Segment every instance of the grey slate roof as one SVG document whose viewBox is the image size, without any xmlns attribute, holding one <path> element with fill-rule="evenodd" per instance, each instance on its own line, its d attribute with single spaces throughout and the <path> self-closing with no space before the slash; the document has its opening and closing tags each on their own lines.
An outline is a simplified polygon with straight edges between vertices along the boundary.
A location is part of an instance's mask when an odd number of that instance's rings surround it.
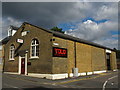
<svg viewBox="0 0 120 90">
<path fill-rule="evenodd" d="M 20 27 L 16 27 L 12 25 L 10 25 L 10 28 L 14 30 L 18 30 L 19 28 Z"/>
<path fill-rule="evenodd" d="M 5 37 L 0 43 L 5 44 L 11 39 L 11 36 L 7 36 L 9 37 Z"/>
<path fill-rule="evenodd" d="M 11 36 L 7 36 L 9 37 L 5 37 L 1 42 L 0 40 L 0 43 L 5 44 L 10 40 Z M 16 27 L 12 25 L 10 25 L 10 28 L 13 30 L 18 30 L 19 28 L 20 27 Z"/>
</svg>

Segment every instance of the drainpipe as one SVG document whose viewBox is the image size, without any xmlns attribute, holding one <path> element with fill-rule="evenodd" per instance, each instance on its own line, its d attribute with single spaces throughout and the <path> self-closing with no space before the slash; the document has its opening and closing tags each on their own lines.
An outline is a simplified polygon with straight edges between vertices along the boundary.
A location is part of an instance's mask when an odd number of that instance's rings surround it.
<svg viewBox="0 0 120 90">
<path fill-rule="evenodd" d="M 73 69 L 73 77 L 78 77 L 78 71 L 76 58 L 76 42 L 74 42 L 74 50 L 75 62 L 75 67 Z"/>
<path fill-rule="evenodd" d="M 26 51 L 25 56 L 25 75 L 28 75 L 27 66 L 27 55 L 28 51 Z"/>
<path fill-rule="evenodd" d="M 76 64 L 76 42 L 74 42 L 74 50 L 75 62 L 75 69 L 77 67 Z"/>
</svg>

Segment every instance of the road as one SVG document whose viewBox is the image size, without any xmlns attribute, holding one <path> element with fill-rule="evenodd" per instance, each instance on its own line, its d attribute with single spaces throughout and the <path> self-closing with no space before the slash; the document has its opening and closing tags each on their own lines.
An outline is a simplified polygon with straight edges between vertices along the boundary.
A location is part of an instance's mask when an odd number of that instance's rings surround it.
<svg viewBox="0 0 120 90">
<path fill-rule="evenodd" d="M 61 80 L 51 80 L 36 78 L 23 76 L 19 75 L 15 75 L 3 74 L 2 80 L 3 79 L 2 83 L 3 89 L 4 90 L 12 88 L 20 90 L 26 90 L 26 89 L 28 90 L 33 88 L 37 89 L 41 88 L 54 89 L 56 90 L 58 88 L 74 88 L 79 89 L 88 88 L 86 89 L 91 88 L 96 88 L 101 90 L 105 90 L 109 89 L 110 90 L 115 89 L 113 90 L 118 90 L 118 72 L 109 72 L 111 73 L 106 73 L 98 75 L 84 76 L 76 78 L 72 78 Z"/>
<path fill-rule="evenodd" d="M 79 80 L 75 82 L 67 83 L 68 82 L 62 84 L 65 85 L 63 86 L 74 88 L 101 88 L 101 90 L 105 90 L 107 88 L 114 88 L 114 89 L 118 87 L 118 74 L 117 73 L 113 73 L 113 74 L 102 76 L 93 77 L 92 79 L 80 80 Z"/>
</svg>

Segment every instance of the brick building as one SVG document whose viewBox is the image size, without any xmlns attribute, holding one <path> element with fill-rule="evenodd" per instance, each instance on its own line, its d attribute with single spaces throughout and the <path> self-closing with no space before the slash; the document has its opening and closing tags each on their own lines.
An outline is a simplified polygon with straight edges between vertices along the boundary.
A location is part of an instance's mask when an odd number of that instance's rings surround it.
<svg viewBox="0 0 120 90">
<path fill-rule="evenodd" d="M 101 45 L 94 43 L 90 42 L 61 33 L 44 29 L 25 22 L 18 29 L 16 33 L 12 36 L 7 38 L 7 44 L 6 42 L 5 44 L 6 40 L 3 40 L 4 51 L 4 66 L 3 68 L 5 73 L 24 74 L 26 75 L 38 77 L 50 79 L 58 79 L 71 77 L 75 76 L 88 75 L 98 73 L 106 72 L 109 70 L 115 70 L 117 69 L 116 62 L 116 53 L 111 49 Z"/>
</svg>

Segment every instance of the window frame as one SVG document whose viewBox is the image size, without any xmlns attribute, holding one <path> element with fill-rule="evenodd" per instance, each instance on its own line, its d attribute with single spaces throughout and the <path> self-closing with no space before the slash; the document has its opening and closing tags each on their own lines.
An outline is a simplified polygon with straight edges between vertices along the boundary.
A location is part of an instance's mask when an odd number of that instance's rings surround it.
<svg viewBox="0 0 120 90">
<path fill-rule="evenodd" d="M 15 60 L 14 56 L 15 52 L 15 45 L 13 43 L 11 46 L 10 44 L 9 53 L 9 60 Z"/>
<path fill-rule="evenodd" d="M 30 52 L 30 58 L 39 58 L 39 52 L 40 54 L 39 49 L 39 40 L 37 39 L 32 39 L 30 49 L 31 49 Z M 34 51 L 33 49 L 34 46 Z M 38 56 L 37 54 L 38 52 Z M 38 49 L 37 50 L 37 48 L 38 48 Z M 34 52 L 34 53 L 33 54 L 33 52 Z"/>
</svg>

